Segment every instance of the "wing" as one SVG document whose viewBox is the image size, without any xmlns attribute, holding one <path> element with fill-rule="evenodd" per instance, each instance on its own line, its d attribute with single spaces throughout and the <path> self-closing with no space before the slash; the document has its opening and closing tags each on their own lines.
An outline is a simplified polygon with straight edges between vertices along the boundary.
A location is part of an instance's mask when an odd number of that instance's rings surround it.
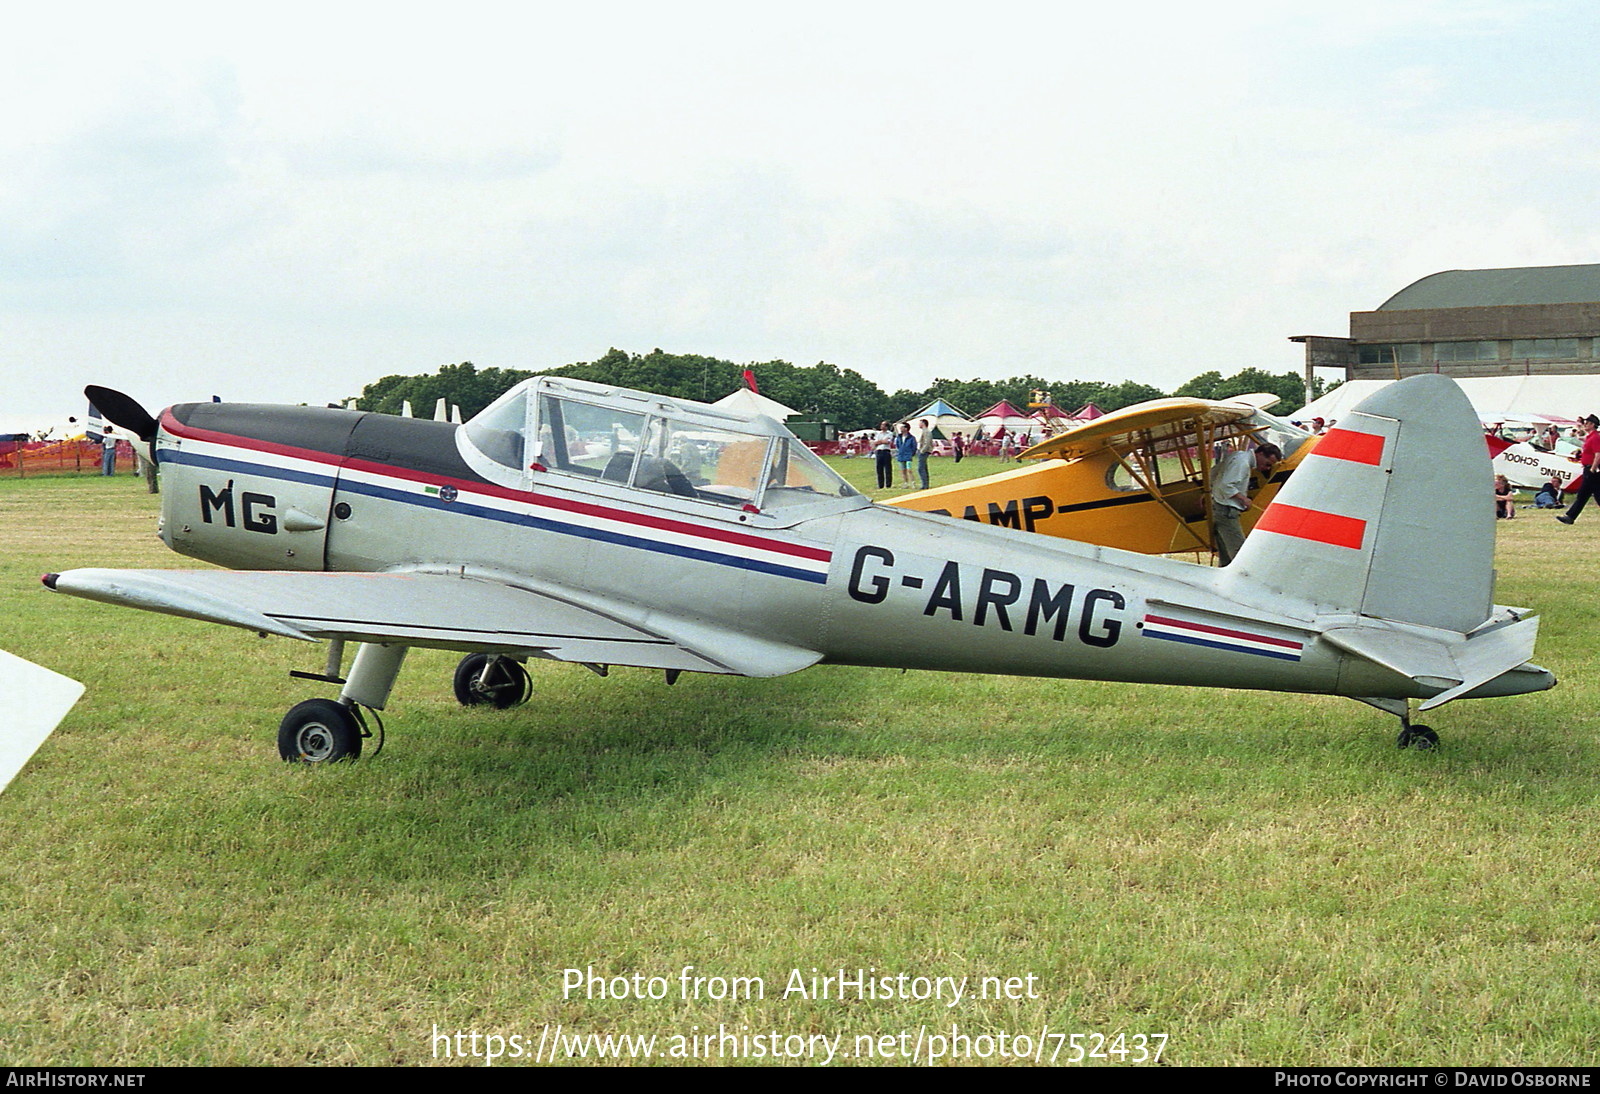
<svg viewBox="0 0 1600 1094">
<path fill-rule="evenodd" d="M 1146 402 L 1112 412 L 1085 424 L 1070 428 L 1027 449 L 1018 455 L 1019 459 L 1078 459 L 1107 447 L 1124 448 L 1134 444 L 1173 439 L 1196 433 L 1200 423 L 1216 426 L 1245 419 L 1255 412 L 1256 406 L 1241 402 L 1218 402 L 1188 398 L 1169 398 Z"/>
<path fill-rule="evenodd" d="M 7 697 L 7 714 L 4 725 L 0 727 L 0 791 L 4 789 L 65 716 L 83 692 L 85 685 L 4 651 L 0 651 L 0 693 Z"/>
<path fill-rule="evenodd" d="M 306 640 L 332 638 L 468 651 L 488 651 L 582 663 L 609 664 L 766 677 L 798 671 L 821 659 L 816 652 L 694 622 L 632 612 L 627 606 L 581 602 L 577 596 L 535 591 L 483 578 L 439 573 L 360 573 L 79 569 L 45 576 L 46 586 L 69 595 Z"/>
</svg>

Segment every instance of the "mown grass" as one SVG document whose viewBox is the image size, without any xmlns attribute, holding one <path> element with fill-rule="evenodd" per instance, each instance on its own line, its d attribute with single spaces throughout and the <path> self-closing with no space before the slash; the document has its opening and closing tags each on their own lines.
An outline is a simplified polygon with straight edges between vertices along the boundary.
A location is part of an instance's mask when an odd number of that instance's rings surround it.
<svg viewBox="0 0 1600 1094">
<path fill-rule="evenodd" d="M 846 1035 L 939 1029 L 1169 1034 L 1165 1062 L 1181 1064 L 1592 1064 L 1600 1035 L 1600 893 L 1595 660 L 1598 516 L 1568 529 L 1531 512 L 1500 525 L 1500 600 L 1544 611 L 1539 657 L 1563 682 L 1540 696 L 1449 705 L 1430 719 L 1445 741 L 1434 754 L 1395 750 L 1393 720 L 1349 700 L 824 667 L 772 682 L 688 676 L 669 689 L 657 673 L 537 666 L 535 701 L 503 714 L 458 708 L 449 694 L 449 655 L 414 652 L 388 711 L 389 744 L 378 758 L 320 769 L 279 764 L 272 738 L 285 708 L 323 689 L 284 674 L 320 665 L 320 649 L 48 594 L 37 575 L 80 565 L 184 566 L 153 538 L 156 502 L 131 478 L 0 483 L 0 645 L 89 684 L 77 707 L 0 801 L 0 1064 L 431 1063 L 433 1028 L 537 1037 L 545 1023 L 576 1031 L 671 1034 L 736 1029 Z M 963 1003 L 783 1000 L 788 972 L 862 967 L 929 976 L 1038 976 L 1039 999 Z M 707 975 L 764 977 L 769 994 L 761 1001 L 563 999 L 562 969 L 675 977 L 686 964 Z"/>
<path fill-rule="evenodd" d="M 921 489 L 914 464 L 912 468 L 912 480 L 915 486 L 909 490 L 900 486 L 900 472 L 898 464 L 893 465 L 893 482 L 897 485 L 879 490 L 876 485 L 875 459 L 870 454 L 852 458 L 828 457 L 826 461 L 858 490 L 876 500 L 886 500 Z M 1003 462 L 996 456 L 969 456 L 958 462 L 948 457 L 934 457 L 929 460 L 930 488 L 936 488 L 957 482 L 1014 469 L 1022 465 L 1015 461 Z"/>
</svg>

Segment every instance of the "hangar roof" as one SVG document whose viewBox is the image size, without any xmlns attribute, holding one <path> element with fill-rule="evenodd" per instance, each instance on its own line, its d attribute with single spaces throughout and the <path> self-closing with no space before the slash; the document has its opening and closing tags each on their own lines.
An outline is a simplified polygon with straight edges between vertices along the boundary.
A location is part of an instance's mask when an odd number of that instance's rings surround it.
<svg viewBox="0 0 1600 1094">
<path fill-rule="evenodd" d="M 1384 311 L 1518 305 L 1540 305 L 1593 302 L 1600 301 L 1600 264 L 1586 264 L 1502 269 L 1444 271 L 1424 277 L 1396 293 L 1377 310 Z"/>
</svg>

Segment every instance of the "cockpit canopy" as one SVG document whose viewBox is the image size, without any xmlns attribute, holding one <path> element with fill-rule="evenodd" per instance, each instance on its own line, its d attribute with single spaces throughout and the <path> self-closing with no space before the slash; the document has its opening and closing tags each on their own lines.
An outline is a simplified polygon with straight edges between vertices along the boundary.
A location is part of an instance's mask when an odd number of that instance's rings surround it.
<svg viewBox="0 0 1600 1094">
<path fill-rule="evenodd" d="M 562 378 L 539 377 L 517 385 L 458 430 L 458 445 L 467 463 L 490 480 L 521 489 L 532 471 L 549 471 L 573 477 L 573 486 L 586 480 L 734 508 L 749 506 L 765 511 L 815 505 L 828 500 L 861 498 L 857 492 L 780 424 L 765 417 L 749 419 L 702 404 Z"/>
</svg>

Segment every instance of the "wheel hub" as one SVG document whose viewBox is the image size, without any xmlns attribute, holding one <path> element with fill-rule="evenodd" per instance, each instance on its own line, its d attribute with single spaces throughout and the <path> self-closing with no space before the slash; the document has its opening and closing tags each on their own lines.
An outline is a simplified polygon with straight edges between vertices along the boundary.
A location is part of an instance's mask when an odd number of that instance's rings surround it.
<svg viewBox="0 0 1600 1094">
<path fill-rule="evenodd" d="M 314 762 L 325 760 L 333 751 L 333 735 L 327 727 L 320 724 L 312 724 L 303 728 L 297 741 L 301 754 L 306 760 Z"/>
</svg>

